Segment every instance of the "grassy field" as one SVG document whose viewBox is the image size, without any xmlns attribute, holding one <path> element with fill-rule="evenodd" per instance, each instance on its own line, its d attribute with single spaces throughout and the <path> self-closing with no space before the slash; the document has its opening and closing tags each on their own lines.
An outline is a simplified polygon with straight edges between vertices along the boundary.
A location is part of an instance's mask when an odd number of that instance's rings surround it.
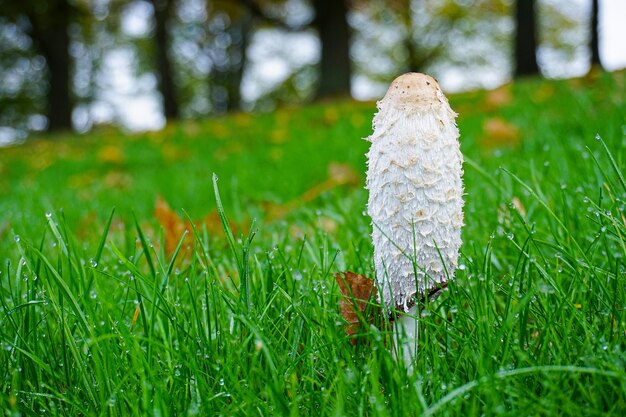
<svg viewBox="0 0 626 417">
<path fill-rule="evenodd" d="M 370 277 L 374 275 L 364 184 L 366 142 L 375 108 L 373 103 L 330 102 L 258 115 L 237 114 L 219 119 L 176 123 L 159 132 L 132 136 L 105 128 L 84 136 L 64 135 L 0 150 L 0 408 L 6 416 L 250 415 L 373 416 L 443 415 L 575 416 L 626 415 L 626 72 L 562 81 L 528 80 L 494 90 L 451 96 L 451 105 L 457 112 L 465 163 L 466 204 L 461 266 L 447 292 L 420 312 L 420 345 L 412 373 L 393 357 L 389 331 L 365 326 L 355 347 L 345 333 L 334 272 L 350 270 Z M 216 184 L 224 209 L 218 210 Z M 230 225 L 223 230 L 224 212 Z"/>
</svg>

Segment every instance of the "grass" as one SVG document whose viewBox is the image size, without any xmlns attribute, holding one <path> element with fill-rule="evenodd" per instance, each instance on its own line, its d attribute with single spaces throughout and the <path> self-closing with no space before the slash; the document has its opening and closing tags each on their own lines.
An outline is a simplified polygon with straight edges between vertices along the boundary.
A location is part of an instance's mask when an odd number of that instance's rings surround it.
<svg viewBox="0 0 626 417">
<path fill-rule="evenodd" d="M 82 137 L 67 135 L 0 150 L 0 376 L 0 407 L 6 416 L 28 415 L 338 415 L 373 416 L 406 415 L 624 415 L 626 408 L 626 185 L 624 178 L 626 139 L 626 72 L 567 81 L 528 80 L 490 92 L 476 92 L 453 96 L 465 156 L 466 216 L 461 266 L 447 292 L 420 313 L 420 345 L 412 373 L 393 357 L 389 332 L 365 326 L 356 346 L 351 345 L 338 310 L 339 292 L 332 273 L 347 270 L 373 277 L 369 219 L 362 215 L 367 197 L 363 185 L 368 133 L 373 103 L 332 102 L 256 116 L 243 115 L 171 125 L 164 132 L 132 136 L 105 129 Z M 158 194 L 174 209 L 154 210 Z"/>
</svg>

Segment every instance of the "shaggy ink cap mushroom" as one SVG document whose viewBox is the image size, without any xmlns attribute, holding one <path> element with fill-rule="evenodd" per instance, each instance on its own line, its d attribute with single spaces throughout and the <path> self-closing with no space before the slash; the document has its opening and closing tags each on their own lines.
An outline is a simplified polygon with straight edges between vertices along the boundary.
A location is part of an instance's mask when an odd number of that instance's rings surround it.
<svg viewBox="0 0 626 417">
<path fill-rule="evenodd" d="M 455 123 L 456 114 L 450 107 L 436 80 L 426 74 L 408 73 L 395 79 L 382 99 L 377 103 L 378 111 L 373 120 L 373 134 L 366 139 L 372 143 L 368 154 L 368 167 L 366 187 L 369 191 L 368 213 L 372 219 L 376 279 L 381 301 L 387 308 L 408 311 L 418 298 L 430 293 L 434 289 L 445 286 L 457 266 L 463 215 L 462 157 L 458 141 L 459 133 Z"/>
</svg>

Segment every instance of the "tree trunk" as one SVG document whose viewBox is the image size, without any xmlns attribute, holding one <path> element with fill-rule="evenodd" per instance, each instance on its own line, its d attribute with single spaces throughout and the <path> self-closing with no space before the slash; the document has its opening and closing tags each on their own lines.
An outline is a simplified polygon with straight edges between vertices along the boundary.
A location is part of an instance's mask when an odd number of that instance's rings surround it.
<svg viewBox="0 0 626 417">
<path fill-rule="evenodd" d="M 29 13 L 28 17 L 32 28 L 31 35 L 34 44 L 46 61 L 48 72 L 47 113 L 48 122 L 47 131 L 67 130 L 72 128 L 72 120 L 73 100 L 71 94 L 71 61 L 69 53 L 70 38 L 68 32 L 68 28 L 70 21 L 71 7 L 66 0 L 57 0 L 49 3 L 47 12 L 45 16 L 36 12 Z"/>
<path fill-rule="evenodd" d="M 168 24 L 174 5 L 174 0 L 150 0 L 154 8 L 155 26 L 156 69 L 158 81 L 158 89 L 162 96 L 163 110 L 165 116 L 167 120 L 177 119 L 179 116 L 179 108 L 176 96 L 176 88 L 174 80 L 174 74 L 172 62 L 169 54 L 171 43 L 168 28 Z"/>
<path fill-rule="evenodd" d="M 517 0 L 515 14 L 516 27 L 514 57 L 515 68 L 514 73 L 515 77 L 534 75 L 539 74 L 539 69 L 536 58 L 537 42 L 535 6 L 535 0 Z"/>
<path fill-rule="evenodd" d="M 313 3 L 316 15 L 314 22 L 319 34 L 321 46 L 319 81 L 316 96 L 321 97 L 333 95 L 350 94 L 351 76 L 350 39 L 350 30 L 347 20 L 348 9 L 346 0 L 314 0 Z"/>
<path fill-rule="evenodd" d="M 422 69 L 418 54 L 417 47 L 410 33 L 405 40 L 405 46 L 407 51 L 408 71 L 411 72 L 421 72 Z"/>
<path fill-rule="evenodd" d="M 240 57 L 239 62 L 231 62 L 232 66 L 228 83 L 228 96 L 227 111 L 232 111 L 241 109 L 241 85 L 246 65 L 246 54 L 250 39 L 250 33 L 252 29 L 253 22 L 251 14 L 246 13 L 236 25 L 236 29 L 240 38 L 237 46 L 239 57 Z"/>
<path fill-rule="evenodd" d="M 599 0 L 592 0 L 591 28 L 591 38 L 590 42 L 591 56 L 591 65 L 597 67 L 602 68 L 599 50 L 599 26 L 598 22 L 599 18 Z"/>
</svg>

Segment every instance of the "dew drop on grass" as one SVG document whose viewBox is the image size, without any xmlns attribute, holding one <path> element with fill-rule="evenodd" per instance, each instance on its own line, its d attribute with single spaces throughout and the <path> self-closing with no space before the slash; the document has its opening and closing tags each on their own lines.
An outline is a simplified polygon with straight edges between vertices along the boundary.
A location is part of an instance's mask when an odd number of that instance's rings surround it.
<svg viewBox="0 0 626 417">
<path fill-rule="evenodd" d="M 47 212 L 46 211 L 45 216 L 47 219 L 51 219 L 52 218 L 52 214 L 51 212 Z"/>
<path fill-rule="evenodd" d="M 97 263 L 93 258 L 90 258 L 89 263 L 93 268 L 97 267 L 98 264 Z"/>
<path fill-rule="evenodd" d="M 14 238 L 15 242 L 19 243 L 21 239 L 19 235 L 15 235 Z"/>
<path fill-rule="evenodd" d="M 91 290 L 89 294 L 91 299 L 95 299 L 97 298 L 97 294 L 95 290 Z"/>
<path fill-rule="evenodd" d="M 459 270 L 464 270 L 466 269 L 466 265 L 464 264 L 460 264 L 458 267 Z"/>
</svg>

